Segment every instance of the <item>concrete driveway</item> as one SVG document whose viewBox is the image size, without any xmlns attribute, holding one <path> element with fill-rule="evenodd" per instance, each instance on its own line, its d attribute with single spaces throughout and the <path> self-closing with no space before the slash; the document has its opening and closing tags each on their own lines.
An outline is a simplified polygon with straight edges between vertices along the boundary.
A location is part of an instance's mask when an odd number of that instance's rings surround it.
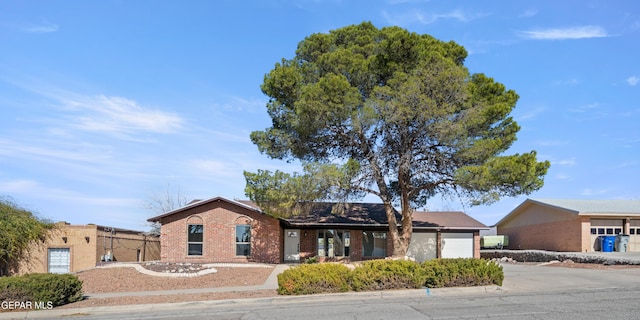
<svg viewBox="0 0 640 320">
<path fill-rule="evenodd" d="M 629 268 L 625 269 L 592 269 L 553 267 L 541 265 L 533 265 L 513 264 L 505 263 L 503 266 L 505 277 L 502 287 L 498 289 L 507 292 L 541 292 L 575 290 L 594 290 L 616 288 L 640 287 L 640 267 Z"/>
</svg>

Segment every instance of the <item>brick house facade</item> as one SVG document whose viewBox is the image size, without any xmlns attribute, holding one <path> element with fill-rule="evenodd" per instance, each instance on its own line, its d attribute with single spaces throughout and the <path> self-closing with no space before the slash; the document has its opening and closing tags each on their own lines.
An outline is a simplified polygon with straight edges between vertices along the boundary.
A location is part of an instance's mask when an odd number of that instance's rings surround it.
<svg viewBox="0 0 640 320">
<path fill-rule="evenodd" d="M 153 222 L 161 222 L 161 260 L 169 262 L 188 262 L 197 263 L 220 262 L 252 262 L 279 263 L 282 258 L 281 244 L 282 240 L 282 233 L 279 220 L 263 213 L 256 209 L 240 202 L 218 197 L 212 199 L 195 202 L 181 208 L 150 219 Z M 247 227 L 250 231 L 248 241 L 250 247 L 248 252 L 238 252 L 239 248 L 247 245 L 238 238 L 238 229 Z M 191 234 L 188 226 L 202 226 L 202 239 L 188 239 Z M 195 251 L 189 252 L 190 243 L 193 249 L 201 246 L 201 252 Z"/>
<path fill-rule="evenodd" d="M 260 262 L 264 263 L 301 262 L 313 257 L 321 261 L 356 261 L 388 257 L 392 255 L 393 250 L 391 241 L 387 241 L 388 226 L 383 204 L 359 203 L 340 204 L 332 203 L 316 203 L 307 215 L 279 219 L 265 214 L 253 202 L 216 197 L 207 200 L 195 201 L 184 207 L 150 219 L 161 224 L 161 260 L 169 262 L 188 262 L 199 263 L 222 262 Z M 489 228 L 461 212 L 415 212 L 414 217 L 414 237 L 409 255 L 420 261 L 440 257 L 479 257 L 479 230 Z"/>
<path fill-rule="evenodd" d="M 640 252 L 640 200 L 588 200 L 566 199 L 527 199 L 496 224 L 497 233 L 509 236 L 509 249 L 533 249 L 572 252 L 587 252 L 600 251 L 601 237 L 606 236 L 629 235 L 629 241 L 626 251 L 635 252 Z"/>
</svg>

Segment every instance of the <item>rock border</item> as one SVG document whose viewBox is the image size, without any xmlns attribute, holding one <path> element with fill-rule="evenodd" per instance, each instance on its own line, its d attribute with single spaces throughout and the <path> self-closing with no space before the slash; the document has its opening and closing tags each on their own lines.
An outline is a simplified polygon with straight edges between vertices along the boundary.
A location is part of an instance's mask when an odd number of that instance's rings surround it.
<svg viewBox="0 0 640 320">
<path fill-rule="evenodd" d="M 138 263 L 130 263 L 116 262 L 95 267 L 98 268 L 131 267 L 143 274 L 162 277 L 183 277 L 187 278 L 200 276 L 208 274 L 217 273 L 216 267 L 221 268 L 221 267 L 260 268 L 275 268 L 271 265 L 261 264 L 250 264 L 228 263 L 218 263 L 202 264 L 202 266 L 208 268 L 197 272 L 186 272 L 181 273 L 177 272 L 159 272 L 150 270 L 145 268 Z"/>
<path fill-rule="evenodd" d="M 481 250 L 481 257 L 487 259 L 495 259 L 499 260 L 505 258 L 520 262 L 538 262 L 545 263 L 555 261 L 561 261 L 570 260 L 576 263 L 588 263 L 610 265 L 640 265 L 640 261 L 636 260 L 627 259 L 620 257 L 609 257 L 594 255 L 583 254 L 575 252 L 557 252 L 538 250 Z"/>
</svg>

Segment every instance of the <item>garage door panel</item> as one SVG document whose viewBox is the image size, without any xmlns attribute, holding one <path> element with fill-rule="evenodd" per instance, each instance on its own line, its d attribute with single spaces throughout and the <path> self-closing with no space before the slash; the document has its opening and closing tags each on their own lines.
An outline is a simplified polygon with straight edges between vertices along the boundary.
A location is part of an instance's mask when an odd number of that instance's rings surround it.
<svg viewBox="0 0 640 320">
<path fill-rule="evenodd" d="M 473 258 L 474 244 L 473 233 L 442 233 L 442 258 Z"/>
<path fill-rule="evenodd" d="M 413 232 L 410 245 L 406 255 L 419 262 L 420 262 L 437 258 L 437 242 L 436 233 L 432 232 Z"/>
<path fill-rule="evenodd" d="M 623 233 L 624 227 L 624 219 L 591 219 L 591 245 L 593 251 L 601 251 L 601 241 L 600 236 L 614 236 Z M 632 247 L 631 242 L 628 247 Z"/>
</svg>

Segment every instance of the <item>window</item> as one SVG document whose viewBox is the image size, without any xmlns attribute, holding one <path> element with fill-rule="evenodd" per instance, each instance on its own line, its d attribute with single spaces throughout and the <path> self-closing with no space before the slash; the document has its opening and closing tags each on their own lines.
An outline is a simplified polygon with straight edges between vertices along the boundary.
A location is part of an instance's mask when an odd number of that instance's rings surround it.
<svg viewBox="0 0 640 320">
<path fill-rule="evenodd" d="M 386 240 L 387 236 L 386 232 L 376 232 L 365 231 L 363 234 L 363 257 L 386 257 L 386 246 L 387 248 Z"/>
<path fill-rule="evenodd" d="M 634 228 L 630 228 L 629 231 L 630 234 L 633 235 L 635 234 L 635 229 Z"/>
<path fill-rule="evenodd" d="M 606 234 L 609 235 L 613 235 L 614 233 L 614 229 L 612 228 L 607 228 L 606 230 Z"/>
<path fill-rule="evenodd" d="M 615 227 L 614 234 L 619 235 L 617 234 L 622 234 L 622 229 L 620 228 L 616 228 Z"/>
<path fill-rule="evenodd" d="M 188 255 L 202 255 L 203 251 L 203 224 L 189 224 L 187 232 L 188 232 Z"/>
<path fill-rule="evenodd" d="M 601 235 L 605 234 L 605 229 L 603 228 L 598 228 L 598 234 Z"/>
<path fill-rule="evenodd" d="M 251 229 L 250 225 L 236 225 L 236 256 L 250 256 L 250 250 L 251 246 L 250 242 L 251 238 Z"/>
<path fill-rule="evenodd" d="M 598 234 L 597 233 L 597 229 L 595 228 L 591 228 L 590 231 L 592 235 Z"/>
<path fill-rule="evenodd" d="M 317 243 L 318 245 L 318 256 L 323 257 L 346 257 L 350 255 L 350 231 L 329 229 L 327 230 L 319 230 L 318 233 Z"/>
</svg>

